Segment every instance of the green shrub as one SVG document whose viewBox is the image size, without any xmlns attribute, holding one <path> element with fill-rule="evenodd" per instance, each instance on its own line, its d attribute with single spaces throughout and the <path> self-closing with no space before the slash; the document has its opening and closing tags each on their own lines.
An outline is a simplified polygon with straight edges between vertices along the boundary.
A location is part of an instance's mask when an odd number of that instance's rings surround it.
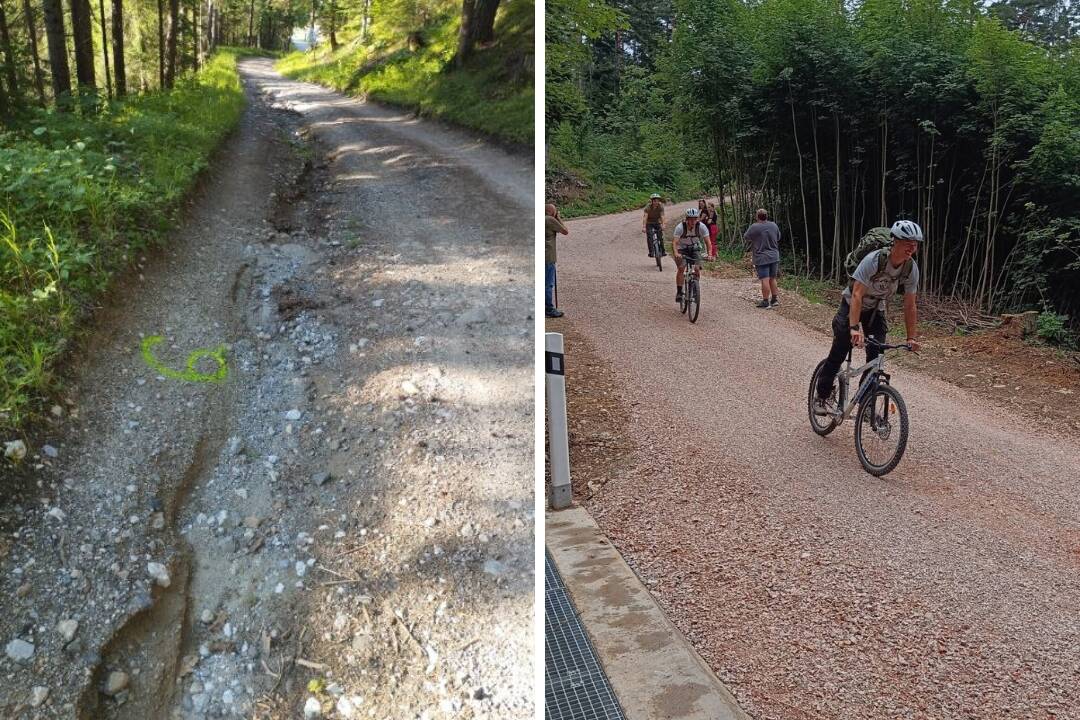
<svg viewBox="0 0 1080 720">
<path fill-rule="evenodd" d="M 1061 315 L 1049 310 L 1045 310 L 1039 314 L 1037 318 L 1036 333 L 1040 339 L 1048 343 L 1065 347 L 1074 347 L 1078 338 L 1070 331 L 1068 323 L 1069 318 L 1065 315 Z"/>
<path fill-rule="evenodd" d="M 89 116 L 37 110 L 19 120 L 13 130 L 0 136 L 0 433 L 23 428 L 42 399 L 57 389 L 54 368 L 81 318 L 131 256 L 167 231 L 181 198 L 190 190 L 212 152 L 238 120 L 245 101 L 236 68 L 237 51 L 228 49 L 216 54 L 199 73 L 182 77 L 172 91 L 138 96 L 112 104 L 99 115 Z"/>
</svg>

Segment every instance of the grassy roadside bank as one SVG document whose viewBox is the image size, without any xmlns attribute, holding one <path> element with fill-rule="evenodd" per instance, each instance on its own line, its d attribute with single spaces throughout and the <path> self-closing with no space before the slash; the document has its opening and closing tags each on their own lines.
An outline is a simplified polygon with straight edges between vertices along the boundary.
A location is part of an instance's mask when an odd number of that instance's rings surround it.
<svg viewBox="0 0 1080 720">
<path fill-rule="evenodd" d="M 239 120 L 245 99 L 235 63 L 246 50 L 220 49 L 199 72 L 179 80 L 174 91 L 131 97 L 91 116 L 39 111 L 22 118 L 0 136 L 0 289 L 0 439 L 8 440 L 24 431 L 58 388 L 58 369 L 66 349 L 112 278 L 137 252 L 160 240 L 175 223 L 182 199 L 192 189 L 214 150 Z"/>
<path fill-rule="evenodd" d="M 415 110 L 421 115 L 432 116 L 480 131 L 502 141 L 531 147 L 534 127 L 533 44 L 534 23 L 532 2 L 512 0 L 501 5 L 495 28 L 496 41 L 491 46 L 479 48 L 462 69 L 451 66 L 457 45 L 459 21 L 451 12 L 432 17 L 411 42 L 406 34 L 372 33 L 363 40 L 357 27 L 348 26 L 337 33 L 342 42 L 335 53 L 327 41 L 310 52 L 295 51 L 276 63 L 277 70 L 288 77 L 318 83 L 344 93 Z"/>
</svg>

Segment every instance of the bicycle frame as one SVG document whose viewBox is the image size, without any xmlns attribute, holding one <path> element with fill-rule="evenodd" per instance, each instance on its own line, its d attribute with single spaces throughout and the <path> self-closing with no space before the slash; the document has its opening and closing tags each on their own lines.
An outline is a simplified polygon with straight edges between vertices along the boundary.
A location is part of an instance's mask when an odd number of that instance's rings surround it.
<svg viewBox="0 0 1080 720">
<path fill-rule="evenodd" d="M 851 369 L 851 354 L 849 353 L 845 367 L 838 372 L 836 377 L 839 387 L 839 408 L 832 414 L 838 424 L 842 423 L 858 405 L 862 398 L 882 381 L 882 376 L 886 384 L 891 377 L 884 371 L 885 352 L 883 351 L 875 359 L 857 368 Z M 860 375 L 867 371 L 866 377 L 862 382 L 853 396 L 848 400 L 849 379 Z"/>
</svg>

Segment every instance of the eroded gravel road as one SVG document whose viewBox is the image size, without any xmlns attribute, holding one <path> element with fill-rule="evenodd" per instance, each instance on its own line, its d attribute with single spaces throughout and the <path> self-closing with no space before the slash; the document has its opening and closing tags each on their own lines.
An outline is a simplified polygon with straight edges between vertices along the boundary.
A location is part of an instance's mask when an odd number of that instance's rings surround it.
<svg viewBox="0 0 1080 720">
<path fill-rule="evenodd" d="M 629 437 L 628 457 L 612 458 L 613 476 L 588 503 L 589 509 L 681 630 L 755 718 L 783 720 L 806 718 L 1080 718 L 1080 439 L 1073 433 L 1050 437 L 967 392 L 911 369 L 893 369 L 893 380 L 910 409 L 911 433 L 907 453 L 897 470 L 880 480 L 863 473 L 855 455 L 851 422 L 824 439 L 811 433 L 805 411 L 809 374 L 828 349 L 826 336 L 751 303 L 759 298 L 753 280 L 704 279 L 701 318 L 691 326 L 675 305 L 673 263 L 660 274 L 642 249 L 639 212 L 570 222 L 571 235 L 559 239 L 559 297 L 566 319 L 547 322 L 549 332 L 571 325 L 624 391 L 622 414 L 597 432 Z M 566 347 L 567 367 L 574 364 L 574 347 Z"/>
<path fill-rule="evenodd" d="M 168 247 L 141 258 L 100 312 L 53 420 L 0 508 L 0 714 L 4 717 L 208 718 L 212 717 L 531 718 L 533 571 L 533 254 L 531 229 L 532 161 L 495 149 L 471 136 L 278 76 L 265 59 L 241 62 L 250 106 Z M 149 367 L 139 348 L 150 335 L 164 338 L 152 351 L 164 366 L 182 370 L 191 351 L 224 345 L 229 374 L 223 382 L 186 382 Z M 218 366 L 204 357 L 196 368 L 211 373 Z"/>
</svg>

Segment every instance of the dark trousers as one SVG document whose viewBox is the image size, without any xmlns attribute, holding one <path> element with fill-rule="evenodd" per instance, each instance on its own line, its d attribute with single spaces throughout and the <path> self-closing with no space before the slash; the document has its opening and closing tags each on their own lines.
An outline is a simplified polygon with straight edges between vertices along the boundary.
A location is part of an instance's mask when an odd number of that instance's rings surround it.
<svg viewBox="0 0 1080 720">
<path fill-rule="evenodd" d="M 842 301 L 832 324 L 833 339 L 830 351 L 818 380 L 817 392 L 819 397 L 827 398 L 834 380 L 848 354 L 852 349 L 849 325 L 850 306 L 846 298 Z M 866 337 L 871 337 L 882 344 L 886 343 L 887 323 L 883 313 L 875 309 L 863 311 L 859 317 Z M 881 353 L 877 347 L 865 343 L 866 362 L 870 362 Z"/>
<path fill-rule="evenodd" d="M 647 223 L 646 228 L 646 234 L 647 250 L 651 258 L 652 250 L 651 241 L 654 234 L 656 235 L 658 245 L 662 256 L 666 254 L 663 242 L 663 232 L 661 223 Z"/>
</svg>

